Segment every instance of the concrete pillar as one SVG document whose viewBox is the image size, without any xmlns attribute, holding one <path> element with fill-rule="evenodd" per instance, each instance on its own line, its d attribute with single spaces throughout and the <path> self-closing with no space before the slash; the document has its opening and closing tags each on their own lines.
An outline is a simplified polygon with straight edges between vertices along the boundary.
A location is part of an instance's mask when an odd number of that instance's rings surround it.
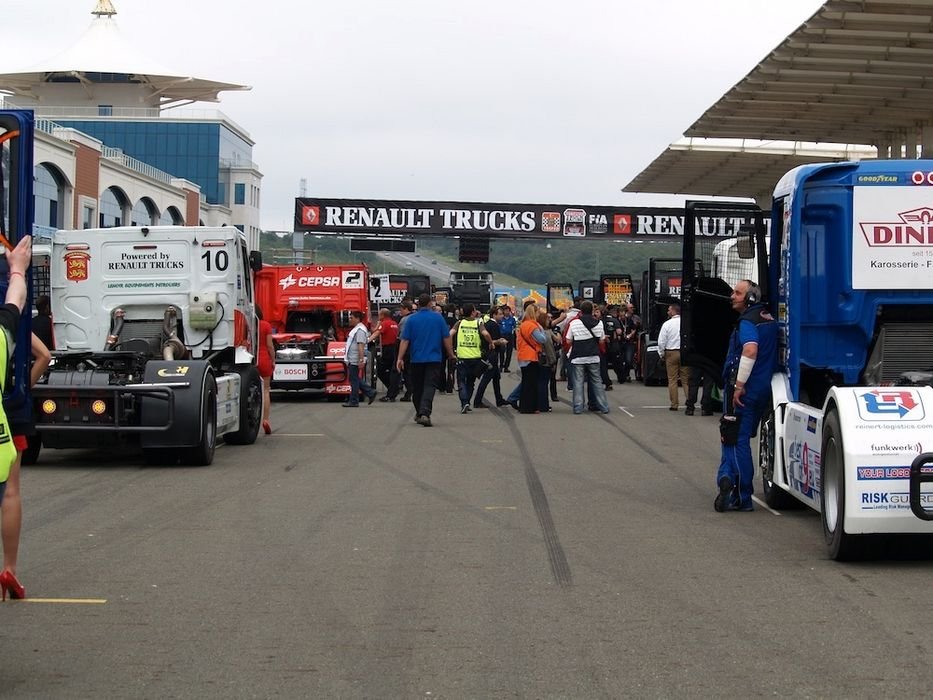
<svg viewBox="0 0 933 700">
<path fill-rule="evenodd" d="M 933 158 L 933 125 L 924 125 L 921 130 L 922 156 L 924 158 Z"/>
<path fill-rule="evenodd" d="M 907 129 L 905 141 L 906 146 L 905 153 L 905 157 L 908 159 L 914 159 L 918 158 L 917 143 L 918 130 L 916 126 L 913 126 Z"/>
</svg>

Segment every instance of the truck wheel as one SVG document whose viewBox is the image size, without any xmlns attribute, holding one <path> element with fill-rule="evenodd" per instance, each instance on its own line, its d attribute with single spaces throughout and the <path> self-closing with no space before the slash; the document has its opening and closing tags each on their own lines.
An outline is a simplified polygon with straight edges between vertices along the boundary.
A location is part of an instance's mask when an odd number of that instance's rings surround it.
<svg viewBox="0 0 933 700">
<path fill-rule="evenodd" d="M 252 366 L 240 371 L 241 382 L 240 386 L 239 409 L 239 430 L 224 435 L 224 440 L 229 444 L 245 445 L 254 443 L 258 435 L 262 418 L 262 403 L 263 399 L 262 382 L 256 367 Z"/>
<path fill-rule="evenodd" d="M 862 552 L 862 541 L 858 536 L 847 534 L 844 529 L 845 513 L 845 463 L 841 429 L 837 411 L 830 409 L 824 419 L 821 450 L 821 518 L 829 556 L 835 560 L 850 560 L 859 558 Z"/>
<path fill-rule="evenodd" d="M 197 446 L 185 450 L 182 458 L 184 463 L 195 466 L 206 466 L 212 464 L 216 443 L 216 422 L 217 418 L 216 395 L 216 381 L 212 373 L 207 373 L 202 391 L 200 414 L 201 424 L 200 441 Z"/>
<path fill-rule="evenodd" d="M 30 466 L 37 463 L 42 445 L 40 435 L 36 434 L 34 435 L 27 436 L 27 448 L 23 453 L 21 459 L 21 465 L 26 466 Z"/>
<path fill-rule="evenodd" d="M 800 502 L 786 491 L 773 483 L 776 444 L 775 433 L 775 415 L 773 410 L 769 410 L 763 418 L 760 426 L 759 437 L 759 464 L 762 475 L 762 487 L 763 499 L 768 506 L 776 510 L 789 509 L 796 509 L 801 506 Z"/>
</svg>

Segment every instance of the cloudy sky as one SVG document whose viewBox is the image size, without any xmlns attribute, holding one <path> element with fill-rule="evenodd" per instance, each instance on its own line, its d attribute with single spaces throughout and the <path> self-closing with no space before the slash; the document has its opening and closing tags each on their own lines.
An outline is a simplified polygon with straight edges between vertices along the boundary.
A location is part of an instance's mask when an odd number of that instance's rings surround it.
<svg viewBox="0 0 933 700">
<path fill-rule="evenodd" d="M 245 128 L 256 142 L 254 158 L 264 173 L 262 223 L 265 229 L 290 230 L 300 178 L 307 178 L 309 196 L 574 204 L 667 204 L 671 200 L 623 194 L 619 191 L 713 103 L 824 3 L 820 0 L 656 0 L 645 2 L 630 0 L 475 0 L 453 3 L 442 0 L 336 0 L 226 0 L 220 2 L 113 0 L 122 32 L 158 62 L 183 74 L 252 86 L 250 93 L 228 93 L 216 107 Z M 11 0 L 6 0 L 5 25 L 3 72 L 20 69 L 56 54 L 76 40 L 90 23 L 94 0 Z"/>
</svg>

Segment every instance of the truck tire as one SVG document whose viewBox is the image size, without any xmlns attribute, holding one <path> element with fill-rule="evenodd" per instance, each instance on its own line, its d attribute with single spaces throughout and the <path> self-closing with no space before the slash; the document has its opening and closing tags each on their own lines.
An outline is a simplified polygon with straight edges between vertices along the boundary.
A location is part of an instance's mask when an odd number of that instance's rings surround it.
<svg viewBox="0 0 933 700">
<path fill-rule="evenodd" d="M 863 547 L 862 537 L 846 534 L 844 527 L 846 502 L 845 497 L 845 463 L 841 429 L 837 411 L 830 408 L 824 418 L 821 451 L 821 517 L 828 554 L 834 560 L 843 561 L 861 558 Z"/>
<path fill-rule="evenodd" d="M 225 434 L 224 439 L 227 444 L 245 445 L 254 443 L 258 435 L 262 418 L 262 404 L 263 400 L 262 381 L 256 367 L 252 366 L 240 370 L 239 427 L 237 431 Z"/>
<path fill-rule="evenodd" d="M 37 434 L 27 436 L 27 448 L 23 453 L 21 459 L 21 466 L 30 466 L 36 464 L 42 447 L 41 436 Z"/>
<path fill-rule="evenodd" d="M 194 466 L 206 466 L 212 464 L 216 445 L 217 404 L 216 393 L 216 381 L 212 373 L 208 373 L 205 378 L 201 399 L 200 418 L 201 423 L 200 438 L 198 445 L 185 449 L 182 455 L 182 461 L 186 464 Z"/>
<path fill-rule="evenodd" d="M 773 476 L 775 465 L 775 454 L 776 446 L 774 421 L 775 415 L 773 410 L 768 410 L 762 419 L 759 430 L 759 465 L 761 470 L 763 499 L 769 507 L 778 510 L 799 509 L 802 504 L 788 492 L 773 483 Z"/>
</svg>

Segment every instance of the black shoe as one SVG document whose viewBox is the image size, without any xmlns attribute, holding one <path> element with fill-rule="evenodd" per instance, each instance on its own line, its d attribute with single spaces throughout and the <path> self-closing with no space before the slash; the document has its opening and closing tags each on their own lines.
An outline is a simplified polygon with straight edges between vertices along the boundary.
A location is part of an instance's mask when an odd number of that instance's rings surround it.
<svg viewBox="0 0 933 700">
<path fill-rule="evenodd" d="M 424 427 L 431 427 L 432 423 L 429 416 L 419 416 L 415 421 Z"/>
<path fill-rule="evenodd" d="M 669 407 L 669 410 L 672 411 L 677 411 L 679 410 L 678 407 Z"/>
<path fill-rule="evenodd" d="M 609 384 L 610 385 L 605 385 L 605 391 L 612 391 L 613 389 L 613 385 Z"/>
<path fill-rule="evenodd" d="M 420 424 L 422 416 L 420 415 L 416 415 L 413 420 L 414 420 L 415 423 L 419 423 Z"/>
<path fill-rule="evenodd" d="M 701 411 L 701 413 L 702 416 L 710 416 L 714 415 L 713 411 L 709 410 L 705 410 Z"/>
<path fill-rule="evenodd" d="M 559 401 L 559 397 L 555 394 L 550 396 L 550 400 L 553 401 Z"/>
<path fill-rule="evenodd" d="M 371 405 L 375 400 L 378 394 L 379 393 L 374 391 L 368 398 L 367 401 L 368 405 Z"/>
<path fill-rule="evenodd" d="M 719 481 L 719 492 L 714 501 L 714 510 L 717 512 L 724 512 L 730 509 L 733 495 L 733 485 L 728 476 L 722 476 Z"/>
<path fill-rule="evenodd" d="M 408 402 L 412 400 L 411 394 L 407 393 L 402 396 L 400 400 L 404 402 Z"/>
<path fill-rule="evenodd" d="M 393 397 L 385 396 L 379 399 L 380 402 L 394 402 L 397 400 Z"/>
<path fill-rule="evenodd" d="M 496 407 L 503 407 L 505 406 L 510 405 L 509 402 L 504 399 L 501 399 L 496 401 Z"/>
<path fill-rule="evenodd" d="M 503 371 L 501 372 L 510 373 L 511 373 L 511 370 L 509 368 L 505 368 L 501 370 Z"/>
<path fill-rule="evenodd" d="M 693 408 L 686 408 L 684 412 L 684 415 L 689 416 L 693 416 L 695 412 Z"/>
<path fill-rule="evenodd" d="M 340 404 L 344 407 L 359 407 L 359 403 L 350 403 L 344 402 L 346 403 Z"/>
</svg>

